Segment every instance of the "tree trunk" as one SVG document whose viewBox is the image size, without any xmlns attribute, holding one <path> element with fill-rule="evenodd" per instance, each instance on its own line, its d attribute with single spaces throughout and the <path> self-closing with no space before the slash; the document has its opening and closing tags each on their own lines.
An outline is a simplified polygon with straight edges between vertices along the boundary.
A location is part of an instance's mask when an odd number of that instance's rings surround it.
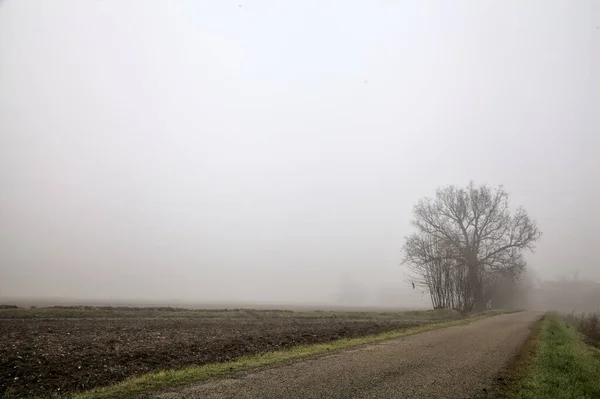
<svg viewBox="0 0 600 399">
<path fill-rule="evenodd" d="M 473 298 L 473 311 L 478 312 L 485 310 L 487 306 L 487 302 L 483 291 L 483 282 L 481 276 L 480 277 L 479 262 L 475 259 L 469 259 L 468 266 L 468 280 L 471 287 Z"/>
<path fill-rule="evenodd" d="M 478 312 L 484 311 L 487 307 L 487 302 L 484 295 L 481 282 L 479 281 L 478 280 L 474 288 L 474 306 L 473 311 Z"/>
</svg>

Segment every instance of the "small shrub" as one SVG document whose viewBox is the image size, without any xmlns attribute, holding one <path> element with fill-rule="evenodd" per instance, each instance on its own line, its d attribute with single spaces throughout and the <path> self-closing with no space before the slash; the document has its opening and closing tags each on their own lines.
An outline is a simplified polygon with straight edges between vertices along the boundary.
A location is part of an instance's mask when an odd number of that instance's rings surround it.
<svg viewBox="0 0 600 399">
<path fill-rule="evenodd" d="M 576 315 L 573 312 L 567 319 L 568 323 L 571 324 L 580 332 L 585 336 L 588 343 L 599 348 L 600 348 L 600 312 L 593 313 Z"/>
</svg>

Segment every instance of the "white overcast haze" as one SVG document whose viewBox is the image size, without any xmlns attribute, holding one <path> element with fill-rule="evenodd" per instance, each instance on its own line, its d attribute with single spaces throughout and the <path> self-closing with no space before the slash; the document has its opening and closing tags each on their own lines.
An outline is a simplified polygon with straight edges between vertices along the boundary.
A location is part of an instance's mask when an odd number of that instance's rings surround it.
<svg viewBox="0 0 600 399">
<path fill-rule="evenodd" d="M 545 233 L 528 263 L 542 279 L 570 276 L 600 280 L 600 200 L 600 1 L 239 1 L 7 0 L 0 3 L 0 296 L 92 299 L 338 303 L 407 306 L 427 305 L 427 298 L 412 290 L 401 264 L 403 238 L 411 232 L 412 205 L 441 185 L 477 183 L 502 184 L 511 195 L 511 205 L 523 205 Z"/>
</svg>

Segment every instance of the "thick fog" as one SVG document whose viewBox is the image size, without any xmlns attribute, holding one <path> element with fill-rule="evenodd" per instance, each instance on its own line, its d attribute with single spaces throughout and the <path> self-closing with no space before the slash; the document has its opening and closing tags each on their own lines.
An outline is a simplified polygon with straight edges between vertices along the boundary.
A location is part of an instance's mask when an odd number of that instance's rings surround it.
<svg viewBox="0 0 600 399">
<path fill-rule="evenodd" d="M 0 296 L 124 300 L 236 301 L 406 306 L 428 305 L 428 298 L 412 289 L 401 262 L 403 238 L 411 232 L 412 205 L 441 185 L 477 183 L 502 184 L 511 195 L 511 204 L 525 206 L 544 234 L 528 263 L 540 279 L 571 277 L 600 280 L 600 201 L 600 3 L 593 1 L 426 2 L 129 1 L 66 1 L 6 0 L 0 4 Z"/>
</svg>

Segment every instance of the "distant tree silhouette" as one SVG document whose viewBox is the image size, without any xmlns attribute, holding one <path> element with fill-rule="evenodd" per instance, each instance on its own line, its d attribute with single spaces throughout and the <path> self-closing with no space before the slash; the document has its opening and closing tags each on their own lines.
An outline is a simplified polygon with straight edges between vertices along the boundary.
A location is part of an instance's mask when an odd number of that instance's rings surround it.
<svg viewBox="0 0 600 399">
<path fill-rule="evenodd" d="M 519 279 L 526 265 L 523 253 L 534 248 L 534 244 L 541 236 L 540 230 L 524 209 L 519 207 L 513 213 L 509 208 L 508 195 L 502 186 L 492 189 L 486 185 L 476 186 L 472 182 L 465 188 L 449 186 L 438 189 L 434 198 L 422 198 L 415 207 L 413 225 L 417 231 L 407 238 L 403 247 L 404 261 L 411 269 L 418 286 L 430 293 L 434 307 L 452 307 L 462 311 L 483 310 L 489 305 L 493 291 L 501 279 Z"/>
</svg>

